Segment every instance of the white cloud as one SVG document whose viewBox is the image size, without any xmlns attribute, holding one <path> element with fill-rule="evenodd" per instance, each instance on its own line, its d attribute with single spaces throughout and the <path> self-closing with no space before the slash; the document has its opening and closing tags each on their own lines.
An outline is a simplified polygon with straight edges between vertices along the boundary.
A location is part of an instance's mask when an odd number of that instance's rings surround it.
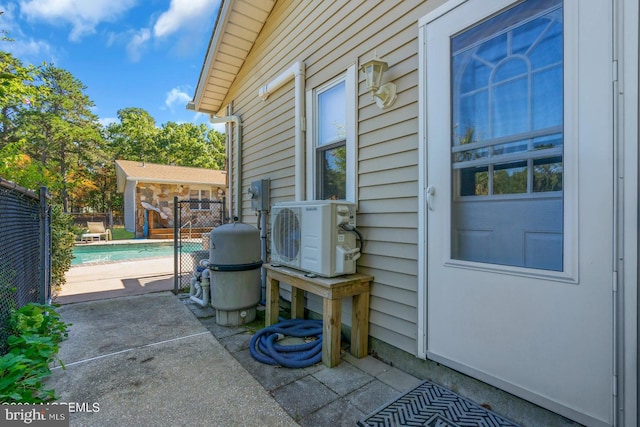
<svg viewBox="0 0 640 427">
<path fill-rule="evenodd" d="M 16 7 L 15 3 L 9 3 L 5 4 L 0 4 L 0 9 L 4 12 L 1 16 L 0 21 L 2 30 L 7 32 L 5 35 L 14 41 L 0 42 L 0 48 L 12 54 L 16 57 L 28 60 L 37 58 L 36 62 L 40 63 L 45 57 L 48 62 L 55 62 L 57 54 L 53 52 L 56 50 L 45 40 L 36 40 L 26 35 L 23 31 L 15 17 L 16 11 Z"/>
<path fill-rule="evenodd" d="M 26 40 L 22 39 L 11 43 L 6 50 L 10 52 L 15 56 L 21 58 L 48 58 L 47 62 L 56 63 L 57 55 L 53 53 L 53 49 L 46 41 L 30 39 Z"/>
<path fill-rule="evenodd" d="M 161 38 L 172 34 L 183 28 L 193 28 L 194 24 L 209 18 L 217 8 L 219 3 L 218 1 L 204 0 L 171 0 L 171 2 L 169 10 L 161 14 L 154 26 L 154 36 Z"/>
<path fill-rule="evenodd" d="M 209 28 L 209 21 L 219 6 L 220 0 L 171 0 L 169 9 L 158 15 L 154 13 L 149 19 L 156 22 L 153 28 L 147 27 L 135 31 L 131 30 L 120 33 L 108 33 L 107 45 L 125 45 L 130 60 L 136 62 L 140 60 L 144 51 L 152 46 L 156 50 L 163 46 L 162 42 L 168 40 L 170 35 L 178 35 L 169 41 L 173 46 L 170 51 L 179 56 L 184 55 L 192 51 L 194 44 L 194 39 L 202 37 L 203 28 Z M 167 49 L 165 45 L 160 49 Z"/>
<path fill-rule="evenodd" d="M 179 88 L 172 88 L 166 95 L 165 104 L 171 111 L 175 111 L 175 108 L 186 109 L 186 104 L 192 99 L 191 96 Z"/>
<path fill-rule="evenodd" d="M 147 28 L 143 28 L 133 34 L 127 45 L 127 52 L 128 56 L 131 61 L 136 62 L 140 60 L 142 50 L 144 50 L 146 42 L 151 39 L 151 31 Z"/>
<path fill-rule="evenodd" d="M 136 0 L 26 0 L 20 0 L 20 12 L 32 20 L 46 21 L 51 24 L 69 24 L 73 27 L 68 38 L 72 41 L 78 41 L 84 36 L 95 33 L 97 25 L 105 21 L 109 22 L 115 20 L 123 13 L 135 5 Z"/>
<path fill-rule="evenodd" d="M 15 17 L 16 7 L 15 3 L 10 2 L 5 4 L 0 2 L 0 9 L 3 13 L 0 18 L 0 22 L 2 23 L 2 30 L 10 33 L 9 36 L 13 33 L 17 31 L 21 32 L 16 21 Z"/>
</svg>

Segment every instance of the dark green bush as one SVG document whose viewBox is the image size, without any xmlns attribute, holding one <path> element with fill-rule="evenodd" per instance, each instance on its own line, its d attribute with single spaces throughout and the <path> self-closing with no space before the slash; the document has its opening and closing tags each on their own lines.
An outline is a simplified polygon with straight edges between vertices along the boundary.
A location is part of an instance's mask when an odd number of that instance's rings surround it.
<svg viewBox="0 0 640 427">
<path fill-rule="evenodd" d="M 50 364 L 58 362 L 64 367 L 61 361 L 56 357 L 59 349 L 59 343 L 67 337 L 68 325 L 61 320 L 59 315 L 52 306 L 30 303 L 11 313 L 10 324 L 13 334 L 8 337 L 8 353 L 0 358 L 0 403 L 42 403 L 56 399 L 54 390 L 45 388 L 44 379 L 51 375 Z"/>
</svg>

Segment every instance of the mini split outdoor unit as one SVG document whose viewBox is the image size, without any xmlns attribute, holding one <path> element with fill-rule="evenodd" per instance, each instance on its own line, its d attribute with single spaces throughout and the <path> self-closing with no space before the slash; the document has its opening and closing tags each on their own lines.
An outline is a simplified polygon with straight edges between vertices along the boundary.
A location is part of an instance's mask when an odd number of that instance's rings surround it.
<svg viewBox="0 0 640 427">
<path fill-rule="evenodd" d="M 273 205 L 271 209 L 271 265 L 282 265 L 324 277 L 332 277 L 356 272 L 356 261 L 360 256 L 360 249 L 356 246 L 355 221 L 355 204 L 343 201 L 308 201 L 304 202 L 284 202 Z"/>
</svg>

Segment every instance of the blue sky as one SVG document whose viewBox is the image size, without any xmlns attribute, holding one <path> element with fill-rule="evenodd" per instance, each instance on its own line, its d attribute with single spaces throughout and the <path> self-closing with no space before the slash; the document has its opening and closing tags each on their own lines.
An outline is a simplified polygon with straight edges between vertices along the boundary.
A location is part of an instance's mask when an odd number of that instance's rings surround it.
<svg viewBox="0 0 640 427">
<path fill-rule="evenodd" d="M 185 106 L 193 97 L 221 0 L 0 0 L 0 30 L 7 31 L 13 42 L 0 42 L 0 49 L 11 53 L 25 64 L 53 63 L 57 67 L 67 70 L 87 87 L 85 92 L 95 103 L 94 112 L 105 125 L 116 120 L 118 110 L 127 107 L 139 107 L 149 112 L 159 126 L 169 121 L 179 122 L 208 123 L 208 116 L 186 110 Z"/>
</svg>

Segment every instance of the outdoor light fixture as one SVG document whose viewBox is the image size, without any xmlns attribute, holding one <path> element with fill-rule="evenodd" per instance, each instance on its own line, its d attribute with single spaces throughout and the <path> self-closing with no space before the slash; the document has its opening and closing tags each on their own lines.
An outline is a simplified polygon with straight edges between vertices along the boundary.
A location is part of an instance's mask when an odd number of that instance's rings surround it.
<svg viewBox="0 0 640 427">
<path fill-rule="evenodd" d="M 361 65 L 360 70 L 365 73 L 367 90 L 371 92 L 372 100 L 374 99 L 379 108 L 385 109 L 392 105 L 395 101 L 397 97 L 396 92 L 396 85 L 390 82 L 381 85 L 382 79 L 384 72 L 388 70 L 388 64 L 378 58 L 376 53 L 373 59 L 370 60 Z"/>
</svg>

